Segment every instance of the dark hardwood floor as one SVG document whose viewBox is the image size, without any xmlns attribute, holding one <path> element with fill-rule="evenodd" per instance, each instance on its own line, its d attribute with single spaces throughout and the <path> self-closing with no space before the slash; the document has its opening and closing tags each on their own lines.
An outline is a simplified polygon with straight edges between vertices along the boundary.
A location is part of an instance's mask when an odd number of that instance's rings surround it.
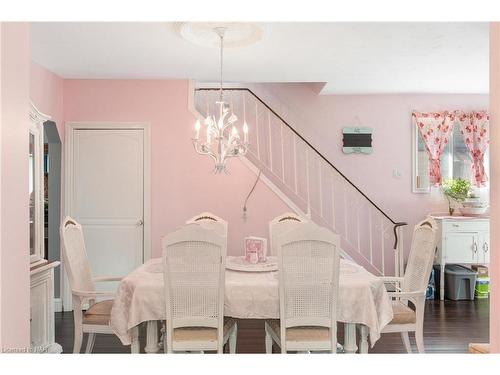
<svg viewBox="0 0 500 375">
<path fill-rule="evenodd" d="M 472 301 L 445 301 L 431 300 L 427 301 L 424 328 L 424 338 L 427 353 L 466 353 L 470 342 L 489 342 L 489 301 L 485 299 Z M 238 330 L 237 353 L 265 353 L 263 320 L 241 320 L 238 324 Z M 56 313 L 56 340 L 63 348 L 63 353 L 71 353 L 73 344 L 73 317 L 71 312 Z M 130 347 L 122 345 L 114 335 L 97 335 L 93 353 L 130 353 Z M 374 353 L 405 353 L 399 334 L 384 334 L 381 338 L 369 352 Z M 145 344 L 145 326 L 140 329 L 141 352 Z M 343 331 L 342 324 L 339 324 L 339 342 L 343 342 Z M 410 338 L 414 350 L 416 350 L 414 339 L 410 333 Z M 86 343 L 84 338 L 82 351 Z"/>
</svg>

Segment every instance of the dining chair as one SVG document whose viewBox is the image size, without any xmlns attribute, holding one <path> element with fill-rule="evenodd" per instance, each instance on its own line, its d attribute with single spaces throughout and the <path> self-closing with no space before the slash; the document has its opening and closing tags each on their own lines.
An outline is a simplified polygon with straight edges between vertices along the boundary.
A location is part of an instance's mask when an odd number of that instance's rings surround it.
<svg viewBox="0 0 500 375">
<path fill-rule="evenodd" d="M 186 224 L 208 224 L 209 227 L 211 223 L 215 225 L 214 226 L 219 233 L 227 237 L 228 229 L 228 222 L 221 218 L 209 212 L 203 212 L 186 221 Z"/>
<path fill-rule="evenodd" d="M 88 260 L 82 228 L 80 224 L 70 217 L 66 217 L 62 223 L 60 229 L 63 246 L 62 251 L 63 263 L 67 274 L 72 295 L 74 320 L 74 342 L 73 353 L 80 353 L 84 333 L 88 334 L 87 343 L 85 353 L 91 353 L 93 348 L 96 334 L 115 334 L 109 325 L 111 309 L 113 304 L 114 292 L 99 292 L 95 290 L 95 282 L 103 282 L 120 281 L 122 277 L 93 277 Z M 88 302 L 88 308 L 84 311 L 84 307 Z M 109 298 L 104 300 L 98 301 L 96 299 Z"/>
<path fill-rule="evenodd" d="M 301 217 L 294 213 L 289 212 L 278 216 L 273 219 L 269 224 L 270 254 L 276 256 L 278 252 L 275 239 L 281 235 L 281 234 L 285 233 L 294 228 L 298 225 L 302 223 L 307 222 L 307 219 Z"/>
<path fill-rule="evenodd" d="M 180 229 L 162 238 L 166 312 L 166 337 L 164 341 L 164 348 L 167 353 L 182 351 L 215 351 L 222 353 L 224 345 L 229 341 L 229 353 L 235 353 L 236 349 L 237 327 L 236 321 L 231 318 L 224 318 L 224 296 L 226 245 L 226 238 L 214 231 L 199 225 L 186 225 Z"/>
<path fill-rule="evenodd" d="M 311 222 L 307 222 L 287 232 L 276 238 L 278 249 L 280 320 L 269 320 L 265 321 L 266 345 L 266 353 L 272 353 L 272 344 L 276 343 L 281 349 L 282 354 L 291 351 L 328 351 L 336 354 L 337 346 L 337 308 L 339 281 L 339 239 L 338 235 Z"/>
<path fill-rule="evenodd" d="M 411 353 L 411 346 L 409 338 L 409 332 L 415 332 L 416 345 L 419 353 L 425 353 L 423 334 L 423 328 L 425 305 L 425 298 L 427 286 L 432 267 L 435 254 L 437 237 L 436 234 L 437 230 L 436 223 L 432 218 L 427 218 L 415 226 L 413 233 L 411 247 L 405 272 L 403 277 L 382 277 L 383 282 L 391 285 L 391 289 L 388 293 L 392 301 L 393 315 L 393 319 L 380 333 L 391 333 L 400 332 L 407 353 Z M 408 302 L 413 303 L 413 308 L 409 306 Z"/>
</svg>

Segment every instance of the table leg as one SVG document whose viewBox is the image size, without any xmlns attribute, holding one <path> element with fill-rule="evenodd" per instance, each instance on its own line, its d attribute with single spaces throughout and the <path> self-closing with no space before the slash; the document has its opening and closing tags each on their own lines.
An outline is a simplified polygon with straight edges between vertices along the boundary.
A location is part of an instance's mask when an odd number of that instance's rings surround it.
<svg viewBox="0 0 500 375">
<path fill-rule="evenodd" d="M 441 264 L 440 267 L 440 300 L 444 300 L 444 294 L 445 272 L 445 264 Z"/>
<path fill-rule="evenodd" d="M 158 353 L 159 351 L 158 338 L 158 330 L 157 321 L 152 320 L 147 322 L 147 340 L 145 350 L 145 352 L 150 354 L 153 353 Z"/>
<path fill-rule="evenodd" d="M 139 332 L 139 326 L 136 326 L 131 329 L 131 353 L 134 354 L 139 354 L 140 352 Z"/>
<path fill-rule="evenodd" d="M 344 349 L 345 353 L 351 354 L 352 353 L 356 353 L 357 349 L 358 349 L 356 343 L 356 324 L 354 323 L 344 323 Z"/>
<path fill-rule="evenodd" d="M 368 352 L 369 347 L 368 338 L 369 330 L 367 326 L 362 324 L 359 325 L 360 329 L 360 353 L 365 354 L 369 353 Z"/>
</svg>

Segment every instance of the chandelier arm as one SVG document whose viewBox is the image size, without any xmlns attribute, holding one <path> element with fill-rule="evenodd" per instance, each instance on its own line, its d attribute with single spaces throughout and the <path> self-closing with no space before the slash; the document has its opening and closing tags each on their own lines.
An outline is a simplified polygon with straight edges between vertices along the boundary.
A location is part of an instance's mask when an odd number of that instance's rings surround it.
<svg viewBox="0 0 500 375">
<path fill-rule="evenodd" d="M 201 144 L 195 140 L 193 140 L 193 145 L 196 152 L 201 155 L 206 155 L 213 156 L 213 152 L 210 150 L 208 148 L 206 152 L 205 150 L 204 152 L 203 147 L 205 145 Z"/>
</svg>

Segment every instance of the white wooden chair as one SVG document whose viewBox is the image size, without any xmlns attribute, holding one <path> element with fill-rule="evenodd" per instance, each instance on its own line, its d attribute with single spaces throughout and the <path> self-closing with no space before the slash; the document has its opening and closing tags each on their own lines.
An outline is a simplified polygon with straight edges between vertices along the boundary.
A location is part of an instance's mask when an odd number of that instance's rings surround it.
<svg viewBox="0 0 500 375">
<path fill-rule="evenodd" d="M 271 354 L 273 342 L 280 346 L 282 354 L 291 351 L 329 351 L 336 354 L 337 346 L 337 307 L 339 280 L 339 237 L 334 233 L 311 222 L 307 222 L 277 238 L 279 273 L 280 320 L 269 320 L 265 322 L 266 341 L 266 352 Z"/>
<path fill-rule="evenodd" d="M 120 281 L 121 277 L 92 277 L 91 271 L 87 256 L 82 228 L 75 220 L 70 217 L 66 217 L 63 222 L 60 228 L 61 236 L 63 244 L 62 251 L 63 262 L 66 270 L 72 294 L 74 319 L 74 342 L 73 353 L 80 353 L 83 337 L 83 333 L 88 333 L 88 338 L 85 353 L 91 353 L 93 348 L 96 334 L 114 334 L 109 324 L 111 309 L 115 292 L 97 292 L 95 289 L 95 282 Z M 88 302 L 89 307 L 85 312 L 82 307 Z M 97 302 L 96 299 L 111 298 Z"/>
<path fill-rule="evenodd" d="M 289 212 L 278 216 L 269 222 L 269 229 L 270 255 L 276 256 L 278 253 L 278 249 L 276 245 L 276 238 L 285 233 L 297 227 L 297 225 L 308 221 L 306 219 L 301 217 L 294 213 Z"/>
<path fill-rule="evenodd" d="M 186 221 L 186 224 L 208 224 L 207 227 L 211 227 L 211 223 L 215 225 L 213 226 L 218 233 L 218 234 L 223 235 L 227 238 L 228 230 L 228 222 L 223 219 L 209 212 L 203 212 Z"/>
<path fill-rule="evenodd" d="M 382 331 L 382 333 L 389 333 L 400 332 L 406 351 L 411 354 L 411 347 L 409 337 L 409 332 L 415 332 L 415 336 L 417 347 L 419 353 L 424 353 L 423 328 L 426 290 L 433 263 L 436 247 L 436 222 L 431 218 L 427 218 L 415 226 L 412 241 L 411 248 L 405 272 L 404 277 L 382 277 L 385 283 L 390 284 L 395 291 L 387 292 L 392 300 L 393 313 L 394 315 L 393 319 Z M 408 302 L 412 302 L 414 308 L 409 307 Z"/>
<path fill-rule="evenodd" d="M 236 352 L 237 325 L 234 319 L 224 319 L 224 296 L 226 245 L 226 239 L 215 231 L 199 225 L 188 225 L 162 238 L 166 310 L 166 337 L 164 341 L 164 347 L 167 353 L 179 351 L 215 351 L 222 353 L 224 344 L 229 341 L 229 349 L 231 354 Z"/>
</svg>

